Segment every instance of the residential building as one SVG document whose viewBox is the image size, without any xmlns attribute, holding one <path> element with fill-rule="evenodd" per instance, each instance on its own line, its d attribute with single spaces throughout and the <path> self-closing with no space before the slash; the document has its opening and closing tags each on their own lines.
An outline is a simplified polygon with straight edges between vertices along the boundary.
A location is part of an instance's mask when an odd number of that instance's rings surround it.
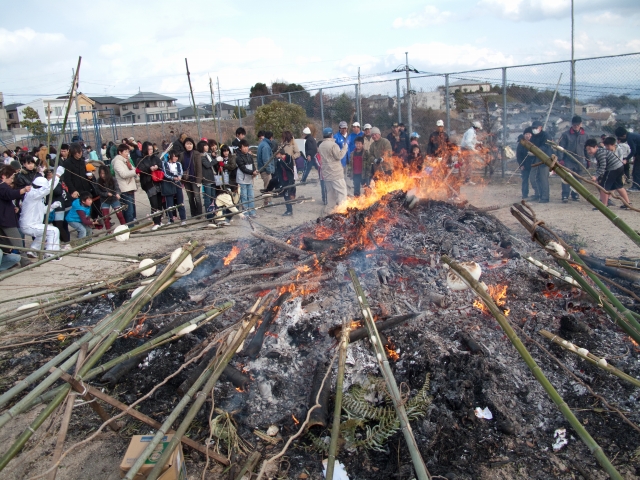
<svg viewBox="0 0 640 480">
<path fill-rule="evenodd" d="M 93 121 L 93 115 L 90 111 L 94 109 L 95 103 L 94 101 L 85 95 L 79 92 L 73 100 L 74 105 L 79 109 L 81 113 L 79 115 L 81 121 L 85 122 L 89 122 Z M 68 95 L 62 96 L 56 98 L 60 100 L 68 101 Z M 76 118 L 73 118 L 72 121 L 76 121 Z"/>
<path fill-rule="evenodd" d="M 178 119 L 178 108 L 175 103 L 177 99 L 170 97 L 150 92 L 140 92 L 137 94 L 116 103 L 120 106 L 120 115 L 125 121 L 133 123 L 144 122 L 157 122 L 155 121 Z"/>
<path fill-rule="evenodd" d="M 616 120 L 616 114 L 609 111 L 608 112 L 596 112 L 589 114 L 582 114 L 583 123 L 589 127 L 594 128 L 600 128 L 607 125 L 611 125 L 615 124 Z"/>
<path fill-rule="evenodd" d="M 364 109 L 381 110 L 391 109 L 395 106 L 396 100 L 386 95 L 372 95 L 367 97 L 363 97 L 361 101 Z"/>
<path fill-rule="evenodd" d="M 486 82 L 481 82 L 467 81 L 463 80 L 455 82 L 449 84 L 449 91 L 451 94 L 458 91 L 465 93 L 485 92 L 489 92 L 491 88 L 491 84 Z M 446 87 L 442 86 L 438 89 L 444 90 Z"/>
<path fill-rule="evenodd" d="M 124 99 L 111 96 L 105 96 L 103 97 L 91 97 L 91 100 L 95 102 L 94 108 L 97 110 L 102 110 L 113 109 L 113 116 L 120 117 L 120 105 L 117 104 Z M 110 116 L 111 112 L 105 111 L 99 111 L 98 116 L 102 118 Z"/>
<path fill-rule="evenodd" d="M 59 124 L 63 123 L 67 108 L 68 100 L 59 98 L 38 98 L 26 104 L 21 105 L 17 107 L 18 121 L 21 121 L 25 118 L 23 113 L 26 108 L 30 107 L 38 113 L 40 121 L 41 121 L 46 125 L 49 120 L 47 113 L 47 106 L 49 107 L 50 119 L 50 124 Z M 69 112 L 68 121 L 75 122 L 76 107 L 75 102 L 72 102 Z"/>
<path fill-rule="evenodd" d="M 4 131 L 8 130 L 8 126 L 7 122 L 8 118 L 6 108 L 5 110 L 4 99 L 3 95 L 0 91 L 0 130 Z"/>
<path fill-rule="evenodd" d="M 417 92 L 412 96 L 413 100 L 413 106 L 420 108 L 438 110 L 446 110 L 446 106 L 445 95 L 442 90 L 435 90 L 437 91 L 425 92 Z"/>
<path fill-rule="evenodd" d="M 636 121 L 640 118 L 636 109 L 636 108 L 631 105 L 626 105 L 617 111 L 617 120 L 625 122 L 629 122 Z"/>
<path fill-rule="evenodd" d="M 182 108 L 178 111 L 179 118 L 183 120 L 193 120 L 196 118 L 195 116 L 193 107 L 190 106 Z M 197 112 L 200 119 L 209 119 L 213 117 L 211 110 L 211 106 L 209 104 L 209 110 L 199 106 L 198 105 Z"/>
<path fill-rule="evenodd" d="M 20 128 L 20 123 L 17 110 L 19 106 L 24 105 L 21 103 L 15 103 L 4 106 L 7 113 L 7 126 L 8 130 L 11 130 Z"/>
<path fill-rule="evenodd" d="M 612 109 L 608 107 L 603 107 L 597 104 L 585 104 L 583 105 L 576 105 L 575 110 L 576 114 L 581 115 L 587 115 L 595 113 L 606 112 L 612 112 Z"/>
</svg>

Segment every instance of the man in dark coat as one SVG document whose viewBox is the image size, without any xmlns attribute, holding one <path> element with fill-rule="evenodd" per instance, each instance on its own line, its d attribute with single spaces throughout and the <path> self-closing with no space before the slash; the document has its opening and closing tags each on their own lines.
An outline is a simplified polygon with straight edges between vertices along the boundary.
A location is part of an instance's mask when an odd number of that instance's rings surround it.
<svg viewBox="0 0 640 480">
<path fill-rule="evenodd" d="M 622 162 L 627 166 L 633 158 L 634 160 L 633 170 L 631 175 L 632 179 L 632 186 L 628 190 L 628 192 L 640 192 L 640 134 L 627 131 L 624 127 L 619 127 L 615 129 L 615 134 L 619 143 L 627 142 L 630 148 L 630 153 Z M 624 169 L 628 172 L 628 166 Z"/>
<path fill-rule="evenodd" d="M 433 156 L 442 156 L 447 150 L 449 143 L 449 138 L 447 134 L 444 130 L 444 123 L 442 120 L 438 120 L 436 124 L 437 127 L 436 131 L 432 132 L 429 138 L 427 146 L 426 154 Z"/>
<path fill-rule="evenodd" d="M 533 168 L 531 174 L 538 187 L 539 203 L 549 203 L 549 167 L 544 163 Z M 543 131 L 543 123 L 539 121 L 534 121 L 532 125 L 532 130 L 533 134 L 531 138 L 531 142 L 550 157 L 552 153 L 551 147 L 547 144 L 547 140 L 551 139 L 550 135 L 545 131 Z"/>
<path fill-rule="evenodd" d="M 570 154 L 564 153 L 559 154 L 561 164 L 572 171 L 578 174 L 584 174 L 584 171 L 579 163 L 583 163 L 583 159 L 586 155 L 585 150 L 585 144 L 588 138 L 587 134 L 582 126 L 582 118 L 577 115 L 572 118 L 572 125 L 567 131 L 563 133 L 559 141 L 559 146 L 565 149 Z M 579 196 L 577 192 L 571 190 L 570 185 L 562 182 L 562 199 L 563 203 L 567 203 L 570 196 L 573 201 L 579 201 Z"/>
</svg>

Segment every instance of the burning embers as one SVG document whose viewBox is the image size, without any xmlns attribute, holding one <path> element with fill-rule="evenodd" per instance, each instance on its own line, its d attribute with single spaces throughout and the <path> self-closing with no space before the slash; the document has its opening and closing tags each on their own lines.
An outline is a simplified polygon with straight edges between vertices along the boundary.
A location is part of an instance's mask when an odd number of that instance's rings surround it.
<svg viewBox="0 0 640 480">
<path fill-rule="evenodd" d="M 507 285 L 498 285 L 494 286 L 490 285 L 488 288 L 488 292 L 496 304 L 503 312 L 505 316 L 508 316 L 511 310 L 505 307 L 507 294 Z M 489 311 L 482 301 L 479 298 L 473 301 L 473 306 L 481 311 L 486 314 L 489 314 Z"/>
<path fill-rule="evenodd" d="M 237 257 L 240 252 L 240 248 L 234 245 L 231 250 L 230 252 L 223 260 L 224 265 L 227 266 Z"/>
</svg>

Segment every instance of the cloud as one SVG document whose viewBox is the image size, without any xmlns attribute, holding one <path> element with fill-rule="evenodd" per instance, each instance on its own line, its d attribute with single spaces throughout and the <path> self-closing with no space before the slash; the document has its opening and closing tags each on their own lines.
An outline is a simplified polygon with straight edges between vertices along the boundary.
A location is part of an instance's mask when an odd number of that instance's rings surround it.
<svg viewBox="0 0 640 480">
<path fill-rule="evenodd" d="M 566 18 L 570 16 L 571 8 L 571 0 L 479 0 L 477 6 L 482 9 L 502 18 L 513 21 L 535 22 L 550 19 Z M 574 13 L 579 16 L 601 11 L 607 11 L 614 9 L 619 12 L 624 12 L 625 16 L 638 14 L 637 0 L 575 0 Z"/>
<path fill-rule="evenodd" d="M 415 28 L 446 23 L 452 19 L 453 15 L 451 11 L 440 11 L 435 5 L 426 5 L 422 12 L 415 13 L 405 18 L 396 18 L 392 24 L 394 28 Z"/>
<path fill-rule="evenodd" d="M 99 48 L 99 52 L 104 55 L 110 57 L 114 56 L 119 53 L 123 51 L 123 46 L 119 43 L 111 43 L 113 44 L 109 44 L 101 45 Z"/>
<path fill-rule="evenodd" d="M 405 58 L 404 51 L 410 51 L 409 62 L 421 71 L 437 71 L 442 72 L 480 68 L 495 67 L 513 65 L 514 61 L 513 57 L 494 49 L 468 44 L 447 44 L 440 42 L 431 42 L 427 43 L 417 43 L 401 49 L 392 50 L 392 57 L 389 63 L 395 67 L 399 63 L 404 63 Z"/>
<path fill-rule="evenodd" d="M 0 64 L 8 65 L 17 61 L 23 62 L 27 58 L 34 58 L 34 52 L 38 52 L 38 57 L 43 58 L 50 58 L 49 54 L 54 53 L 58 55 L 60 50 L 70 46 L 70 43 L 62 33 L 56 33 L 38 32 L 28 27 L 12 31 L 0 27 Z"/>
</svg>

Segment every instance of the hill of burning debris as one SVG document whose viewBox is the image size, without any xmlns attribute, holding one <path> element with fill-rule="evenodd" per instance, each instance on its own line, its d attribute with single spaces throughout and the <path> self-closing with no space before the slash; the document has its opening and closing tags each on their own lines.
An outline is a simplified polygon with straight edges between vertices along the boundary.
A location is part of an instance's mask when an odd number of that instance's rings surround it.
<svg viewBox="0 0 640 480">
<path fill-rule="evenodd" d="M 637 427 L 631 427 L 617 411 L 638 424 L 635 388 L 540 337 L 542 328 L 601 356 L 634 378 L 640 375 L 639 352 L 629 340 L 580 289 L 544 274 L 520 256 L 534 244 L 516 237 L 491 215 L 467 205 L 417 199 L 397 190 L 360 209 L 351 208 L 286 232 L 256 231 L 254 240 L 206 248 L 207 259 L 153 302 L 130 335 L 121 337 L 103 359 L 112 359 L 211 306 L 234 300 L 234 306 L 205 326 L 130 362 L 128 367 L 93 382 L 127 405 L 140 398 L 216 339 L 216 333 L 236 323 L 257 299 L 266 295 L 271 304 L 214 390 L 214 406 L 209 399 L 192 423 L 187 436 L 201 444 L 212 438 L 211 448 L 232 459 L 228 478 L 234 478 L 252 450 L 266 458 L 276 454 L 297 430 L 320 391 L 322 407 L 312 413 L 309 431 L 294 442 L 278 463 L 273 478 L 323 478 L 321 460 L 326 457 L 335 393 L 335 370 L 321 386 L 346 318 L 352 329 L 346 364 L 341 437 L 337 456 L 352 479 L 414 478 L 412 461 L 396 421 L 370 340 L 362 331 L 363 317 L 348 270 L 354 269 L 376 319 L 395 378 L 410 415 L 415 441 L 431 475 L 449 479 L 504 478 L 605 478 L 593 457 L 543 390 L 493 318 L 471 290 L 452 290 L 440 255 L 446 254 L 460 262 L 476 262 L 492 297 L 518 331 L 546 375 L 620 471 L 635 479 L 634 450 L 640 445 Z M 212 357 L 204 356 L 155 391 L 138 410 L 162 423 Z M 64 311 L 80 325 L 95 322 L 124 296 Z M 85 407 L 73 435 L 79 438 L 102 422 Z M 189 449 L 188 471 L 201 472 L 205 456 Z M 127 432 L 147 433 L 153 429 L 130 420 Z M 28 374 L 32 367 L 28 362 L 12 372 L 17 378 Z M 211 478 L 222 478 L 223 467 L 210 462 Z M 43 363 L 54 352 L 43 349 L 37 362 Z"/>
</svg>

